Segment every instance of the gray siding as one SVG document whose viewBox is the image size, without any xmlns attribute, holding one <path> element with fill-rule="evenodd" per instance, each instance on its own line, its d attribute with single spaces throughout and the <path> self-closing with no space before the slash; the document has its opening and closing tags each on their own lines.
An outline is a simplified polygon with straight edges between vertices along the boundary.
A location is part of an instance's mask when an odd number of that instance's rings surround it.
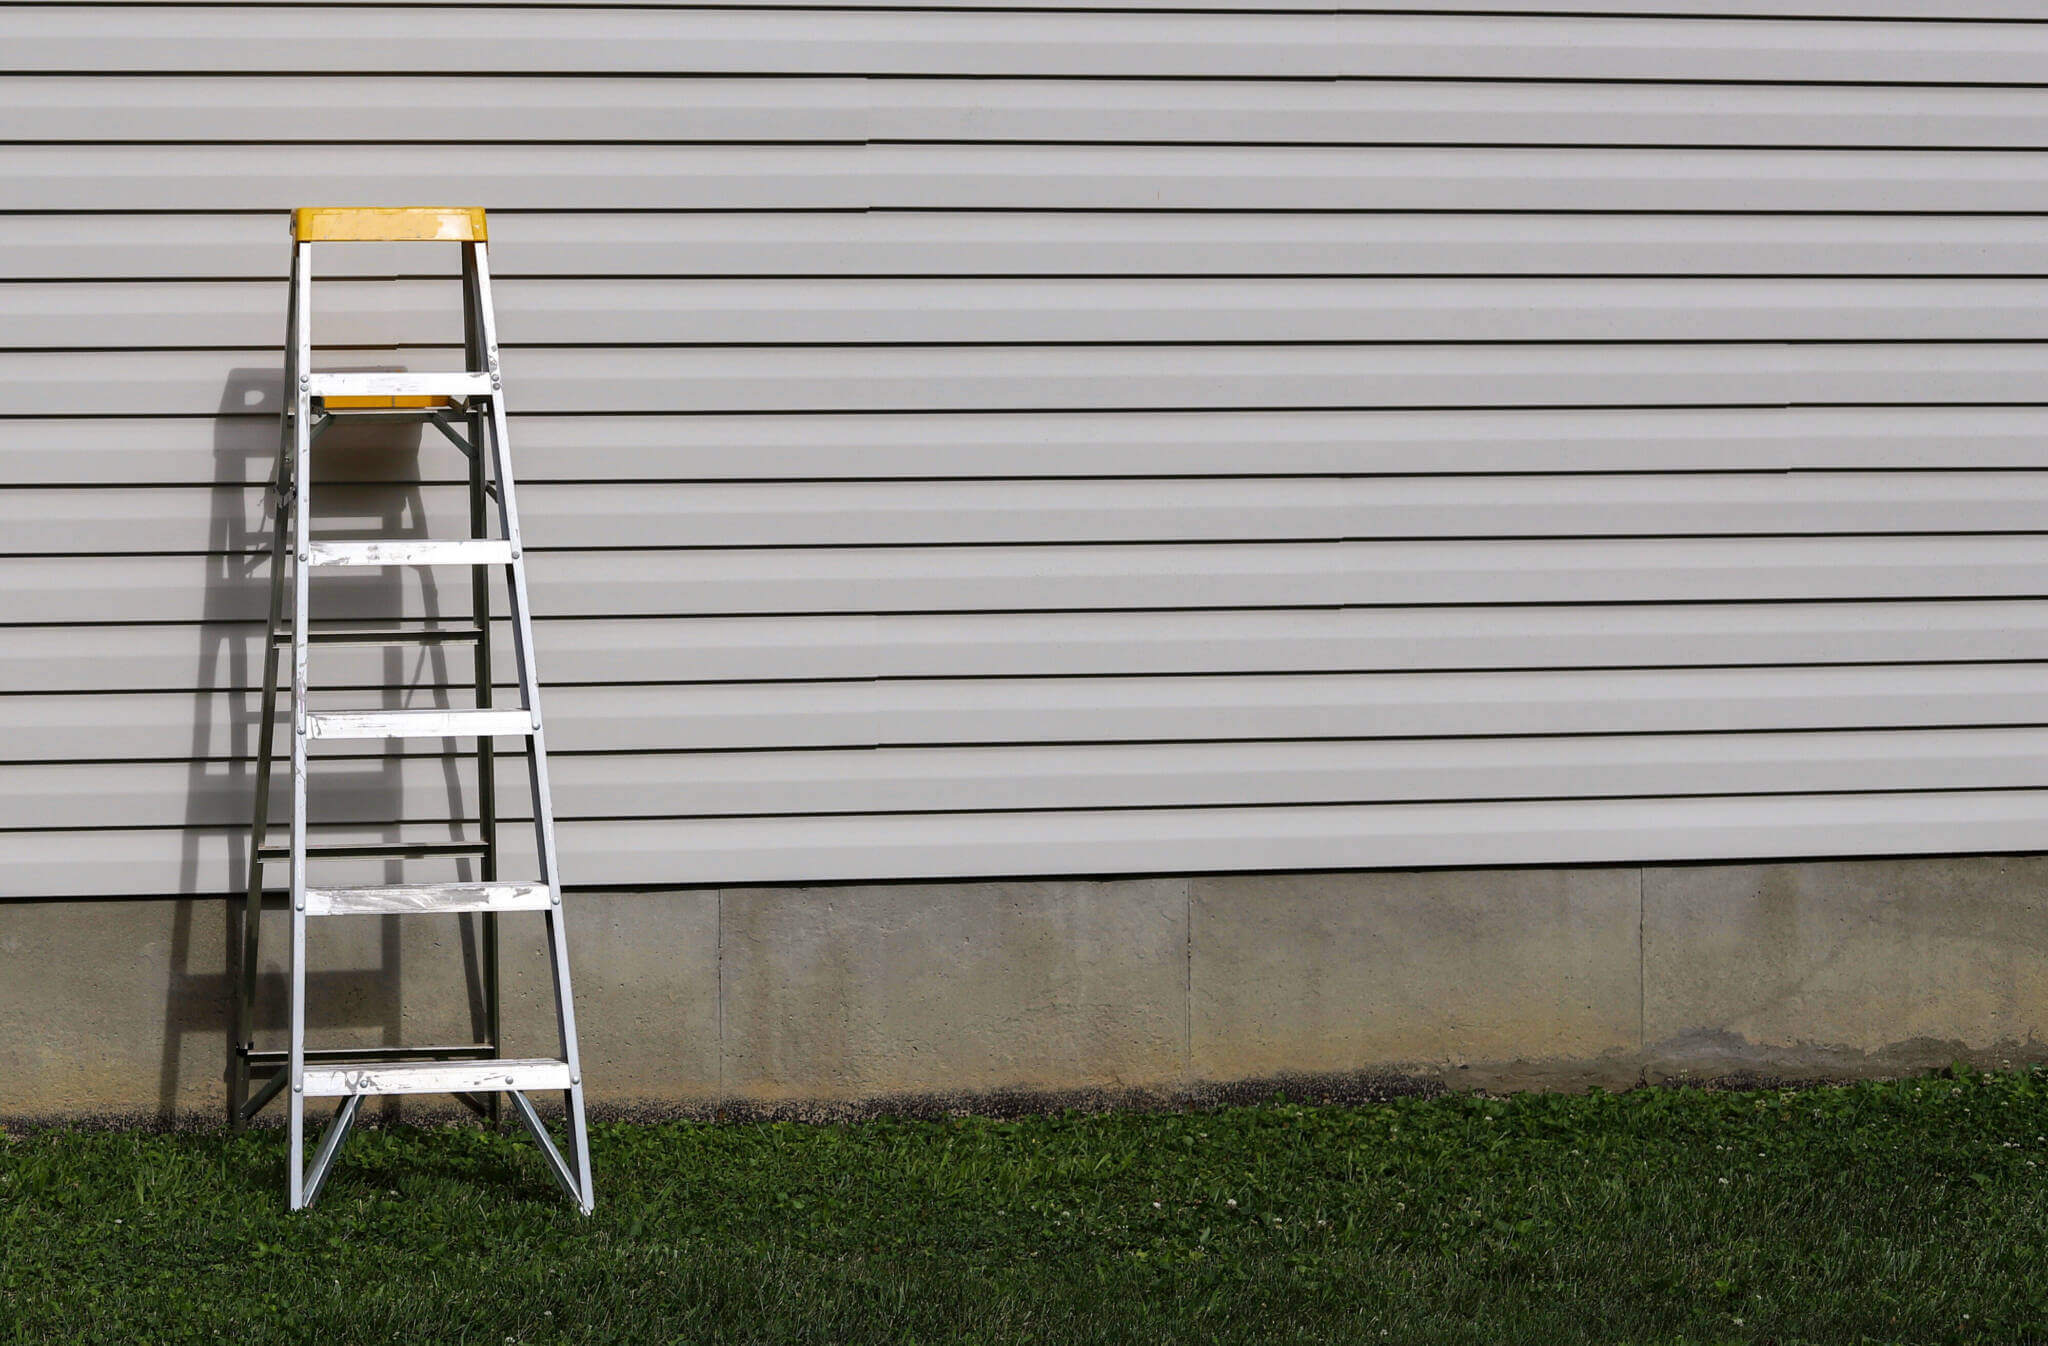
<svg viewBox="0 0 2048 1346">
<path fill-rule="evenodd" d="M 2048 22 L 2019 0 L 1488 0 L 1339 14 L 1246 3 L 805 9 L 763 0 L 748 7 L 0 6 L 0 896 L 217 893 L 239 885 L 266 574 L 262 481 L 273 457 L 288 206 L 433 200 L 489 206 L 568 879 L 592 885 L 1582 862 L 2031 849 L 2048 833 L 2048 86 Z M 315 318 L 332 366 L 448 366 L 456 314 L 438 250 L 329 247 Z M 389 432 L 337 432 L 322 453 L 324 523 L 429 536 L 467 525 L 446 453 Z M 473 768 L 421 745 L 337 761 L 313 808 L 341 836 L 386 836 L 401 810 L 431 836 L 468 811 Z M 327 706 L 408 677 L 426 705 L 469 677 L 465 655 L 327 649 L 315 661 Z M 459 614 L 468 586 L 419 572 L 366 572 L 317 585 L 325 616 Z M 419 75 L 421 50 L 473 59 L 473 78 Z"/>
</svg>

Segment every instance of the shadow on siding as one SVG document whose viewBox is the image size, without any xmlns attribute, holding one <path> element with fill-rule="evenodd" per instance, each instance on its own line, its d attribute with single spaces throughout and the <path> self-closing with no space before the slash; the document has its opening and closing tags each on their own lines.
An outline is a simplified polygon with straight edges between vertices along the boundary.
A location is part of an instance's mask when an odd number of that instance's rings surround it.
<svg viewBox="0 0 2048 1346">
<path fill-rule="evenodd" d="M 181 880 L 183 892 L 244 892 L 248 881 L 246 826 L 222 821 L 246 818 L 253 799 L 274 515 L 272 492 L 244 484 L 269 479 L 277 460 L 279 367 L 234 369 L 222 390 L 214 437 L 214 476 L 194 735 L 191 745 Z M 419 475 L 420 426 L 403 424 L 341 426 L 322 438 L 313 458 L 315 536 L 424 537 L 430 530 Z M 404 1029 L 400 917 L 316 925 L 309 948 L 308 1045 L 399 1045 Z M 399 840 L 398 818 L 443 822 L 452 838 L 475 812 L 474 788 L 453 756 L 442 758 L 442 799 L 405 799 L 403 741 L 390 741 L 381 752 L 354 752 L 311 773 L 308 811 L 313 824 L 348 825 L 351 836 Z M 191 922 L 203 904 L 179 903 L 172 933 L 158 1106 L 165 1118 L 177 1111 L 182 1038 L 207 1023 L 218 1024 L 224 1076 L 234 1067 L 235 989 L 242 974 L 242 902 L 221 903 L 226 967 L 195 967 Z M 375 647 L 325 647 L 312 661 L 312 686 L 336 689 L 338 702 L 356 706 L 430 707 L 468 704 L 470 672 L 465 656 L 439 644 L 382 647 L 380 672 L 374 674 L 359 655 Z M 409 584 L 418 584 L 418 616 L 461 619 L 469 614 L 467 580 L 446 586 L 460 606 L 448 612 L 433 571 L 367 568 L 324 572 L 314 588 L 313 616 L 400 614 Z M 285 867 L 271 862 L 257 985 L 256 1046 L 286 1046 L 288 979 L 283 966 L 287 935 L 279 889 L 288 882 Z M 475 917 L 463 917 L 458 935 L 472 1032 L 483 1034 L 483 996 Z M 273 769 L 271 842 L 288 838 L 290 803 L 289 757 Z M 358 651 L 350 673 L 322 678 L 320 653 Z M 214 873 L 205 841 L 231 835 L 227 864 Z M 384 862 L 384 882 L 410 877 L 395 858 Z M 473 861 L 455 861 L 456 878 L 475 878 Z M 278 705 L 279 725 L 289 731 L 287 697 Z M 289 679 L 288 648 L 279 669 Z"/>
</svg>

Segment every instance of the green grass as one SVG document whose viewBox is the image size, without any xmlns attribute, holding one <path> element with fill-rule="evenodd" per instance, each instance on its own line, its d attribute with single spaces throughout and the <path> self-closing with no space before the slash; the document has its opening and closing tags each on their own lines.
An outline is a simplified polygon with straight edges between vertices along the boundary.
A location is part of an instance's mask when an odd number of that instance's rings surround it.
<svg viewBox="0 0 2048 1346">
<path fill-rule="evenodd" d="M 529 1146 L 473 1127 L 366 1129 L 355 1134 L 318 1209 L 300 1218 L 283 1213 L 281 1137 L 36 1130 L 0 1139 L 0 1342 L 652 1342 L 1835 1342 L 2048 1341 L 2048 1073 L 1956 1076 L 1816 1090 L 1447 1097 L 1361 1107 L 1270 1105 L 1193 1113 L 810 1125 L 608 1124 L 594 1128 L 599 1212 L 579 1220 L 553 1194 Z"/>
</svg>

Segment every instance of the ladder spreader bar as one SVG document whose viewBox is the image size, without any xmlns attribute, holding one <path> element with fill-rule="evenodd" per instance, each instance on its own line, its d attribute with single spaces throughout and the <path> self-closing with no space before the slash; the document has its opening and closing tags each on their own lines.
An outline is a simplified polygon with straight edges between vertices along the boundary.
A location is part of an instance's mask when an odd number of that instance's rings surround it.
<svg viewBox="0 0 2048 1346">
<path fill-rule="evenodd" d="M 384 644 L 408 642 L 473 641 L 480 639 L 484 633 L 479 626 L 427 628 L 390 627 L 314 630 L 307 632 L 308 643 L 316 644 Z M 288 626 L 274 633 L 273 639 L 280 645 L 292 645 L 292 632 Z"/>
<path fill-rule="evenodd" d="M 457 856 L 480 855 L 489 849 L 485 843 L 478 841 L 454 841 L 334 843 L 306 846 L 308 859 Z M 281 861 L 289 858 L 289 846 L 267 845 L 258 849 L 258 859 L 264 861 Z"/>
<path fill-rule="evenodd" d="M 306 1048 L 303 1054 L 308 1061 L 340 1062 L 378 1060 L 436 1060 L 493 1057 L 498 1049 L 490 1042 L 409 1047 L 381 1046 L 323 1048 Z M 288 1060 L 289 1052 L 283 1049 L 258 1049 L 237 1047 L 236 1051 L 254 1066 L 261 1067 L 282 1064 Z"/>
</svg>

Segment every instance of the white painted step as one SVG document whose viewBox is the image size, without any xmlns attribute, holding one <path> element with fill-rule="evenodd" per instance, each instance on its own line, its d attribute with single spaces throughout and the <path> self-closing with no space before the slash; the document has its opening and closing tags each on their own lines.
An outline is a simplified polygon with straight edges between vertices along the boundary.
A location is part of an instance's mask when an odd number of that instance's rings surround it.
<svg viewBox="0 0 2048 1346">
<path fill-rule="evenodd" d="M 404 396 L 453 397 L 489 396 L 492 390 L 488 374 L 456 371 L 437 373 L 366 372 L 313 373 L 308 376 L 307 387 L 312 397 L 381 397 Z"/>
<path fill-rule="evenodd" d="M 409 884 L 344 887 L 308 887 L 305 891 L 305 909 L 308 916 L 526 911 L 550 908 L 550 891 L 546 883 L 478 882 L 474 883 Z"/>
<path fill-rule="evenodd" d="M 311 542 L 308 546 L 308 564 L 315 566 L 476 565 L 508 564 L 514 559 L 510 542 L 493 539 L 384 539 L 380 540 Z"/>
<path fill-rule="evenodd" d="M 490 1093 L 505 1091 L 564 1090 L 572 1085 L 567 1062 L 551 1059 L 507 1059 L 487 1061 L 440 1062 L 432 1061 L 355 1062 L 304 1067 L 304 1094 L 308 1097 L 341 1097 L 356 1094 Z"/>
<path fill-rule="evenodd" d="M 530 735 L 534 729 L 534 717 L 527 710 L 471 709 L 427 709 L 415 710 L 307 712 L 306 716 L 307 736 L 314 739 L 347 739 L 481 737 Z"/>
</svg>

